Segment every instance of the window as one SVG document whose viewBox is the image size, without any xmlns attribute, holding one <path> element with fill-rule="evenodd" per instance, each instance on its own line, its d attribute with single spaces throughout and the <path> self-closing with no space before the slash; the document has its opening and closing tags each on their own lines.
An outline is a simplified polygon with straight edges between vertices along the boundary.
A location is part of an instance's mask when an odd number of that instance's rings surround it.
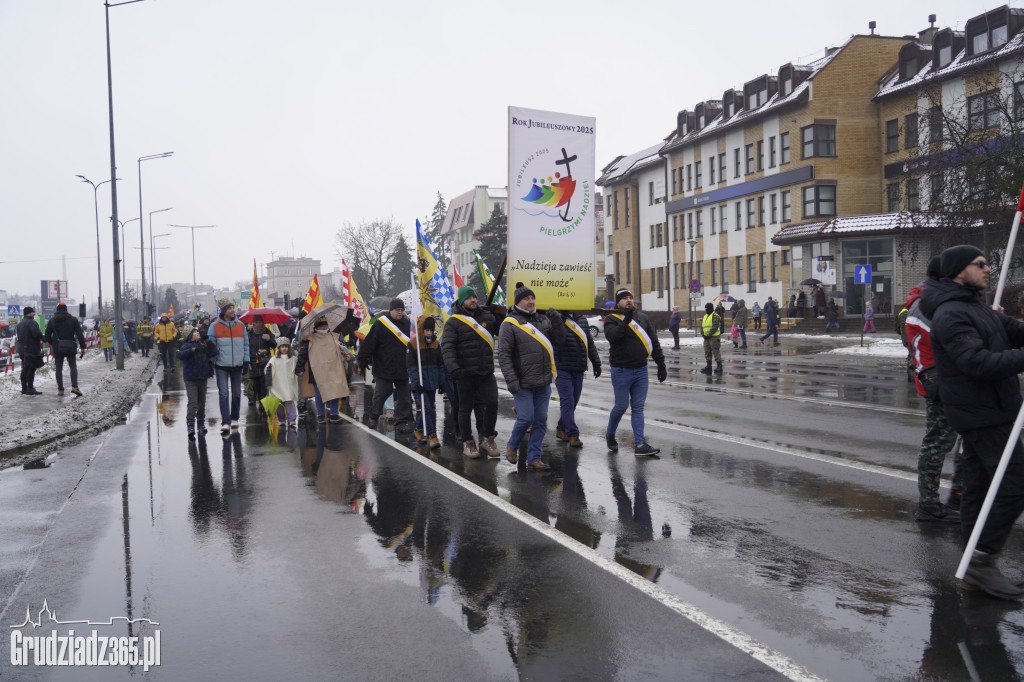
<svg viewBox="0 0 1024 682">
<path fill-rule="evenodd" d="M 944 203 L 945 181 L 945 177 L 943 173 L 939 172 L 930 176 L 930 196 L 929 209 L 934 210 L 939 209 L 943 207 Z"/>
<path fill-rule="evenodd" d="M 771 278 L 772 282 L 778 281 L 778 252 L 771 252 L 770 256 Z"/>
<path fill-rule="evenodd" d="M 660 266 L 657 270 L 657 284 L 658 298 L 664 298 L 664 268 Z"/>
<path fill-rule="evenodd" d="M 776 140 L 775 136 L 769 137 L 769 168 L 774 168 L 776 165 Z"/>
<path fill-rule="evenodd" d="M 717 278 L 717 268 L 718 262 L 713 259 L 710 262 L 710 268 L 711 286 L 717 286 L 718 283 Z"/>
<path fill-rule="evenodd" d="M 735 204 L 735 211 L 736 225 L 733 231 L 739 231 L 742 227 L 742 203 L 738 200 Z"/>
<path fill-rule="evenodd" d="M 836 156 L 836 125 L 831 123 L 827 124 L 818 123 L 802 128 L 803 158 Z"/>
<path fill-rule="evenodd" d="M 758 225 L 763 226 L 765 225 L 765 200 L 764 196 L 760 196 L 757 200 L 758 210 Z"/>
<path fill-rule="evenodd" d="M 900 80 L 905 80 L 913 77 L 917 74 L 918 54 L 916 47 L 911 43 L 908 47 L 901 51 L 899 62 L 899 72 Z"/>
<path fill-rule="evenodd" d="M 995 90 L 968 98 L 968 128 L 972 131 L 982 130 L 998 125 L 999 121 L 998 98 L 998 91 Z"/>
<path fill-rule="evenodd" d="M 736 270 L 736 284 L 743 284 L 743 256 L 737 255 L 735 258 L 736 262 L 735 264 Z"/>
<path fill-rule="evenodd" d="M 739 147 L 734 150 L 734 178 L 740 177 L 741 165 L 741 161 L 740 157 L 741 151 Z"/>
<path fill-rule="evenodd" d="M 920 211 L 919 190 L 919 178 L 907 179 L 907 211 Z"/>
<path fill-rule="evenodd" d="M 746 200 L 746 207 L 747 221 L 746 226 L 748 229 L 755 226 L 754 209 L 754 199 L 752 198 Z"/>
<path fill-rule="evenodd" d="M 719 205 L 719 214 L 721 229 L 723 233 L 727 231 L 727 223 L 726 204 Z"/>
<path fill-rule="evenodd" d="M 716 168 L 715 163 L 714 157 L 710 157 L 708 160 L 709 180 L 709 184 L 712 185 L 716 184 L 715 175 Z"/>
<path fill-rule="evenodd" d="M 625 207 L 625 218 L 624 227 L 630 227 L 630 211 L 629 188 L 625 187 L 623 192 Z"/>
<path fill-rule="evenodd" d="M 703 211 L 699 209 L 696 213 L 696 236 L 701 238 L 702 234 L 702 219 Z"/>
<path fill-rule="evenodd" d="M 721 280 L 722 293 L 728 293 L 729 279 L 729 263 L 727 257 L 720 258 Z"/>
<path fill-rule="evenodd" d="M 788 164 L 790 161 L 790 133 L 785 132 L 780 134 L 780 165 Z"/>
<path fill-rule="evenodd" d="M 1008 30 L 1005 10 L 1001 10 L 979 17 L 967 23 L 967 31 L 968 55 L 973 56 L 1000 47 L 1006 43 L 1008 38 Z"/>
<path fill-rule="evenodd" d="M 695 186 L 697 188 L 702 188 L 702 162 L 697 160 L 694 164 Z"/>
<path fill-rule="evenodd" d="M 672 241 L 677 242 L 679 237 L 678 232 L 678 216 L 673 215 L 672 218 Z"/>
<path fill-rule="evenodd" d="M 627 249 L 625 258 L 626 260 L 626 278 L 627 282 L 632 282 L 632 278 L 631 263 L 632 265 L 631 256 L 631 251 Z"/>
<path fill-rule="evenodd" d="M 654 183 L 652 180 L 649 184 L 649 206 L 654 204 Z"/>
<path fill-rule="evenodd" d="M 722 153 L 718 155 L 719 171 L 719 181 L 721 182 L 725 181 L 726 177 L 726 153 Z"/>
<path fill-rule="evenodd" d="M 834 216 L 836 213 L 836 185 L 816 185 L 803 188 L 804 211 L 803 212 L 804 218 L 818 216 Z"/>
<path fill-rule="evenodd" d="M 773 193 L 770 196 L 770 224 L 777 224 L 777 195 Z"/>
<path fill-rule="evenodd" d="M 745 171 L 746 174 L 752 174 L 754 171 L 754 144 L 747 144 L 745 147 L 745 156 L 746 160 Z"/>
<path fill-rule="evenodd" d="M 900 187 L 898 182 L 889 183 L 886 187 L 887 211 L 892 213 L 893 212 L 900 212 Z"/>
<path fill-rule="evenodd" d="M 620 256 L 620 252 L 616 251 L 614 255 L 615 269 L 615 278 L 616 284 L 621 284 L 621 279 Z"/>
<path fill-rule="evenodd" d="M 716 221 L 717 213 L 715 208 L 711 207 L 709 210 L 710 220 L 710 234 L 712 235 L 716 234 Z"/>
<path fill-rule="evenodd" d="M 697 275 L 696 280 L 704 282 L 704 262 L 699 260 L 696 264 L 697 270 Z"/>
<path fill-rule="evenodd" d="M 949 44 L 938 47 L 938 67 L 942 68 L 948 65 L 952 59 L 952 46 Z"/>
<path fill-rule="evenodd" d="M 944 127 L 943 114 L 941 106 L 934 106 L 929 111 L 929 143 L 936 143 L 941 142 L 944 138 Z"/>
<path fill-rule="evenodd" d="M 919 143 L 918 136 L 918 130 L 919 118 L 917 112 L 906 116 L 904 120 L 904 139 L 905 148 L 909 149 L 917 147 Z"/>
<path fill-rule="evenodd" d="M 758 255 L 759 267 L 759 282 L 766 282 L 766 266 L 767 254 L 763 252 Z"/>
<path fill-rule="evenodd" d="M 762 171 L 764 167 L 764 143 L 762 139 L 756 143 L 757 147 L 757 171 Z"/>
<path fill-rule="evenodd" d="M 692 188 L 692 164 L 687 164 L 686 169 L 686 190 L 691 192 Z"/>
<path fill-rule="evenodd" d="M 671 172 L 672 176 L 672 194 L 674 195 L 678 193 L 677 188 L 677 169 L 673 168 Z"/>
<path fill-rule="evenodd" d="M 790 192 L 789 190 L 781 192 L 781 214 L 782 222 L 787 222 L 791 221 L 791 201 Z"/>
<path fill-rule="evenodd" d="M 694 235 L 694 229 L 693 212 L 687 214 L 687 218 L 688 228 L 687 232 L 688 234 L 688 239 L 693 239 Z"/>
<path fill-rule="evenodd" d="M 886 121 L 886 153 L 892 153 L 898 151 L 899 147 L 899 135 L 898 122 L 897 118 L 892 120 Z"/>
</svg>

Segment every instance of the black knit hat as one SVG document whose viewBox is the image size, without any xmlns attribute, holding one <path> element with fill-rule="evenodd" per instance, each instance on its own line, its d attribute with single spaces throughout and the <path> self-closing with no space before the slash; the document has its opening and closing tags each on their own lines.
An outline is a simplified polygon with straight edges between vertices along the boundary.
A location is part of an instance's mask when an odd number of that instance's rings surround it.
<svg viewBox="0 0 1024 682">
<path fill-rule="evenodd" d="M 976 257 L 984 255 L 982 251 L 976 247 L 971 245 L 957 245 L 944 250 L 941 255 L 941 272 L 943 276 L 951 278 L 958 276 Z"/>
<path fill-rule="evenodd" d="M 934 256 L 929 262 L 927 267 L 926 276 L 931 279 L 941 279 L 943 276 L 941 266 L 941 260 L 940 256 Z"/>
<path fill-rule="evenodd" d="M 615 303 L 617 304 L 622 298 L 627 297 L 633 297 L 632 293 L 629 289 L 625 288 L 621 288 L 616 291 L 615 296 Z"/>
<path fill-rule="evenodd" d="M 528 288 L 525 284 L 517 281 L 514 293 L 514 303 L 518 306 L 522 299 L 528 296 L 532 296 L 536 297 L 532 289 Z"/>
<path fill-rule="evenodd" d="M 66 312 L 67 311 L 67 307 L 66 303 L 60 302 L 56 307 L 56 311 L 62 311 Z"/>
<path fill-rule="evenodd" d="M 404 310 L 405 308 L 404 301 L 400 298 L 393 298 L 390 304 L 389 311 L 399 309 Z"/>
</svg>

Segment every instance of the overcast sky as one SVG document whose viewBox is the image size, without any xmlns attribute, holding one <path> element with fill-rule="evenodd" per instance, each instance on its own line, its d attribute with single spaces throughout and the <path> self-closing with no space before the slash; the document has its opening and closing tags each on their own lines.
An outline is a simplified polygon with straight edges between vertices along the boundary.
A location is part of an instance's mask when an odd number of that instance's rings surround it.
<svg viewBox="0 0 1024 682">
<path fill-rule="evenodd" d="M 876 21 L 882 35 L 907 35 L 927 27 L 927 14 L 936 13 L 939 27 L 962 27 L 968 18 L 998 6 L 996 0 L 933 0 L 925 4 L 870 0 L 825 3 L 753 1 L 705 4 L 666 0 L 530 3 L 313 0 L 149 0 L 110 9 L 119 212 L 122 221 L 139 216 L 138 157 L 172 151 L 175 156 L 142 163 L 143 209 L 148 234 L 148 212 L 172 206 L 174 210 L 153 215 L 153 233 L 175 233 L 157 241 L 158 282 L 192 281 L 190 232 L 167 225 L 217 225 L 196 233 L 197 279 L 222 287 L 251 276 L 253 258 L 263 264 L 275 253 L 317 257 L 328 271 L 337 264 L 335 233 L 343 225 L 392 215 L 413 233 L 415 219 L 430 214 L 439 190 L 447 201 L 479 184 L 506 186 L 508 104 L 597 117 L 597 170 L 615 158 L 655 144 L 674 127 L 675 113 L 789 62 L 807 63 Z M 99 0 L 0 0 L 0 236 L 0 290 L 38 294 L 39 279 L 61 279 L 61 257 L 66 255 L 70 297 L 95 302 L 97 290 L 96 243 L 92 190 L 76 173 L 98 182 L 110 178 L 103 2 Z M 113 296 L 109 183 L 98 191 L 104 298 Z M 128 227 L 128 279 L 139 279 L 138 221 Z"/>
</svg>

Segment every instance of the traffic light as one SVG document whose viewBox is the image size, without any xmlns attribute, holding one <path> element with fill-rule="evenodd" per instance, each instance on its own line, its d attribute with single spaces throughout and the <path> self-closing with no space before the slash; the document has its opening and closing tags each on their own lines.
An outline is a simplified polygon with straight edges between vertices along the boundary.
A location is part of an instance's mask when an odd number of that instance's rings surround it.
<svg viewBox="0 0 1024 682">
<path fill-rule="evenodd" d="M 79 310 L 78 317 L 81 318 L 85 318 L 86 316 L 86 302 L 85 304 L 84 302 L 79 304 Z"/>
<path fill-rule="evenodd" d="M 146 315 L 150 317 L 154 316 L 155 310 L 155 305 L 150 302 L 146 302 Z"/>
</svg>

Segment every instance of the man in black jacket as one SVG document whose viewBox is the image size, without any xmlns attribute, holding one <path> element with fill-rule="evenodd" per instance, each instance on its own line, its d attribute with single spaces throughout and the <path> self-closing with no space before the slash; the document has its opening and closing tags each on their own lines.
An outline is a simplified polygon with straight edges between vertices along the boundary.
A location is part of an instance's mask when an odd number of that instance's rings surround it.
<svg viewBox="0 0 1024 682">
<path fill-rule="evenodd" d="M 984 254 L 974 246 L 960 245 L 945 250 L 940 257 L 942 279 L 927 279 L 922 291 L 921 306 L 924 314 L 932 320 L 931 339 L 938 373 L 940 398 L 949 424 L 963 439 L 961 520 L 964 543 L 969 539 L 1022 402 L 1017 374 L 1024 371 L 1024 324 L 988 308 L 981 295 L 988 285 L 990 270 Z M 1019 439 L 1015 439 L 1012 456 L 964 578 L 964 587 L 977 588 L 999 598 L 1018 599 L 1024 596 L 1024 587 L 1007 579 L 994 563 L 1016 519 L 1024 509 L 1024 452 Z"/>
<path fill-rule="evenodd" d="M 404 313 L 404 302 L 396 297 L 391 303 L 388 314 L 380 316 L 370 329 L 362 343 L 357 358 L 356 372 L 361 374 L 364 367 L 372 366 L 375 385 L 372 404 L 368 413 L 370 425 L 376 425 L 383 411 L 386 400 L 394 391 L 396 395 L 395 404 L 395 424 L 397 432 L 411 433 L 412 429 L 411 393 L 408 374 L 406 368 L 406 352 L 410 341 L 411 323 Z"/>
<path fill-rule="evenodd" d="M 78 375 L 76 354 L 80 348 L 83 357 L 87 346 L 79 320 L 68 313 L 66 304 L 59 303 L 53 316 L 47 325 L 44 339 L 51 347 L 55 362 L 55 371 L 59 397 L 64 395 L 63 372 L 63 365 L 66 359 L 69 367 L 71 386 L 71 392 L 76 396 L 83 396 L 78 387 Z"/>
<path fill-rule="evenodd" d="M 451 316 L 445 324 L 440 340 L 445 369 L 454 382 L 457 395 L 457 412 L 459 436 L 463 443 L 463 455 L 471 459 L 479 458 L 481 452 L 493 458 L 501 457 L 495 441 L 498 397 L 494 369 L 494 335 L 496 331 L 496 319 L 490 311 L 479 305 L 475 290 L 467 284 L 459 288 Z M 476 426 L 480 441 L 479 452 L 473 437 L 471 416 L 474 412 L 476 416 Z"/>
<path fill-rule="evenodd" d="M 606 432 L 608 450 L 617 451 L 618 445 L 615 435 L 619 422 L 628 407 L 631 411 L 631 420 L 636 456 L 652 456 L 661 452 L 645 441 L 644 430 L 644 409 L 648 388 L 648 357 L 656 362 L 658 382 L 662 382 L 668 377 L 663 353 L 654 328 L 647 316 L 635 309 L 632 292 L 621 287 L 616 293 L 616 312 L 605 317 L 605 334 L 610 346 L 609 359 L 614 397 L 614 402 Z"/>
<path fill-rule="evenodd" d="M 43 338 L 37 322 L 35 320 L 35 310 L 30 306 L 26 306 L 23 310 L 23 318 L 17 327 L 17 338 L 16 342 L 19 356 L 22 362 L 21 376 L 22 394 L 31 395 L 39 395 L 42 393 L 34 388 L 35 371 L 43 365 L 43 359 L 41 345 Z"/>
<path fill-rule="evenodd" d="M 571 447 L 583 447 L 575 421 L 575 410 L 581 395 L 584 376 L 589 358 L 595 379 L 601 375 L 601 362 L 594 341 L 590 336 L 584 316 L 564 311 L 563 315 L 565 328 L 562 342 L 554 346 L 554 354 L 557 373 L 555 384 L 559 399 L 560 417 L 557 424 L 556 435 L 559 440 L 567 441 Z"/>
</svg>

